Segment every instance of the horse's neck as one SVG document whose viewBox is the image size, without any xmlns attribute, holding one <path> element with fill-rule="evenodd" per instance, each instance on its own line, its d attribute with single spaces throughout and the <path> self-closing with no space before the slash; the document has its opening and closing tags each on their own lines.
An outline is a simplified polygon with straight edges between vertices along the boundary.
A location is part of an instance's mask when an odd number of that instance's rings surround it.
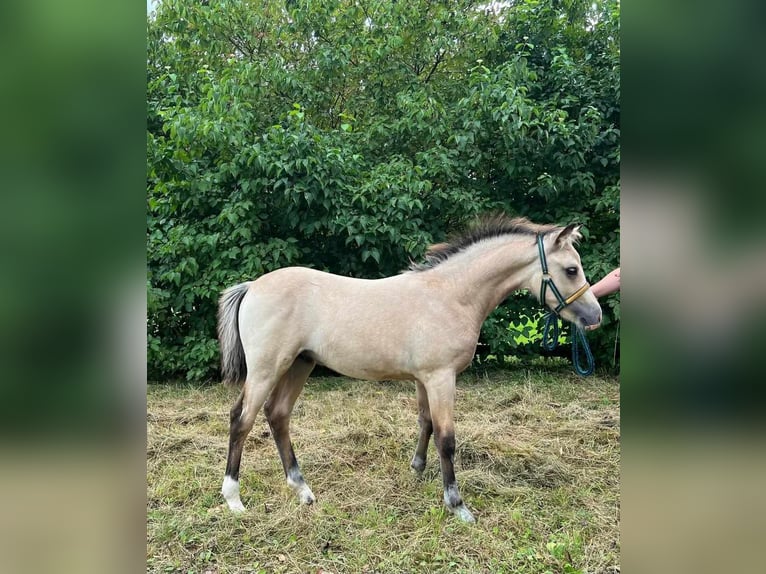
<svg viewBox="0 0 766 574">
<path fill-rule="evenodd" d="M 462 306 L 467 308 L 479 326 L 493 310 L 513 291 L 524 288 L 528 288 L 536 267 L 538 257 L 534 243 L 529 241 L 528 237 L 512 237 L 499 238 L 479 244 L 458 255 L 451 261 L 447 261 L 433 270 L 442 275 L 446 289 L 451 290 L 449 294 Z"/>
</svg>

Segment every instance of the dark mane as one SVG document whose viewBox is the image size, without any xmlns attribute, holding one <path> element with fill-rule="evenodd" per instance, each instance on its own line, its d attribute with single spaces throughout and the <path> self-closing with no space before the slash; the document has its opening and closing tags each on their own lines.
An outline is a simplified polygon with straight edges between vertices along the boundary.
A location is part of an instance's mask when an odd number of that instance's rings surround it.
<svg viewBox="0 0 766 574">
<path fill-rule="evenodd" d="M 509 234 L 520 234 L 533 236 L 539 233 L 546 234 L 561 227 L 552 224 L 542 225 L 533 223 L 524 217 L 511 218 L 503 214 L 498 215 L 483 216 L 465 232 L 449 240 L 448 242 L 430 246 L 425 255 L 425 261 L 421 263 L 412 262 L 409 267 L 409 271 L 424 271 L 432 268 L 442 263 L 456 254 L 481 241 Z"/>
</svg>

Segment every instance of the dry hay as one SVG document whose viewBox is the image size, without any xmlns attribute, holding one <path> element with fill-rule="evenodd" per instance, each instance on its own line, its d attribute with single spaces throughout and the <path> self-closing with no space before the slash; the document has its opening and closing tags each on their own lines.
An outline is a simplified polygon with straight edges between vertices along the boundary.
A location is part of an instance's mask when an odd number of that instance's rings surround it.
<svg viewBox="0 0 766 574">
<path fill-rule="evenodd" d="M 311 379 L 293 415 L 293 442 L 306 479 L 319 500 L 312 508 L 299 505 L 285 484 L 281 466 L 265 420 L 260 416 L 247 442 L 242 463 L 242 498 L 249 511 L 242 517 L 231 516 L 219 495 L 228 439 L 228 412 L 237 392 L 219 386 L 203 388 L 153 387 L 149 391 L 147 423 L 148 539 L 148 571 L 243 572 L 532 572 L 561 571 L 570 563 L 575 572 L 610 572 L 619 565 L 619 389 L 615 380 L 519 372 L 460 378 L 456 410 L 456 469 L 463 496 L 480 521 L 474 526 L 461 524 L 442 510 L 438 459 L 432 444 L 426 469 L 421 479 L 408 470 L 418 433 L 414 385 L 407 383 L 374 383 L 336 379 Z"/>
</svg>

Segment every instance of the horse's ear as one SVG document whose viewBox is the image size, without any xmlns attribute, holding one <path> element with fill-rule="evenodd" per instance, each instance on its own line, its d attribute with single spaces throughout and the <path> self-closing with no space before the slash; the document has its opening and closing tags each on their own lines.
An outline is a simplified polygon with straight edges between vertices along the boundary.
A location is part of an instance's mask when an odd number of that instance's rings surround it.
<svg viewBox="0 0 766 574">
<path fill-rule="evenodd" d="M 574 223 L 566 226 L 559 234 L 556 239 L 556 244 L 560 246 L 564 241 L 569 240 L 576 240 L 580 239 L 581 235 L 579 230 L 582 225 Z"/>
</svg>

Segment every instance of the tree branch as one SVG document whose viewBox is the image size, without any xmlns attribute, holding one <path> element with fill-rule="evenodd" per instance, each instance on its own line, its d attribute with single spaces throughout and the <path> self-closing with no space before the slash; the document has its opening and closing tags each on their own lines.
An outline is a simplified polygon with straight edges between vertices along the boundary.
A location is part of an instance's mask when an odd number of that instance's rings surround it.
<svg viewBox="0 0 766 574">
<path fill-rule="evenodd" d="M 438 66 L 441 62 L 443 58 L 446 53 L 446 50 L 440 50 L 435 61 L 423 83 L 428 83 L 433 74 L 436 70 Z"/>
</svg>

